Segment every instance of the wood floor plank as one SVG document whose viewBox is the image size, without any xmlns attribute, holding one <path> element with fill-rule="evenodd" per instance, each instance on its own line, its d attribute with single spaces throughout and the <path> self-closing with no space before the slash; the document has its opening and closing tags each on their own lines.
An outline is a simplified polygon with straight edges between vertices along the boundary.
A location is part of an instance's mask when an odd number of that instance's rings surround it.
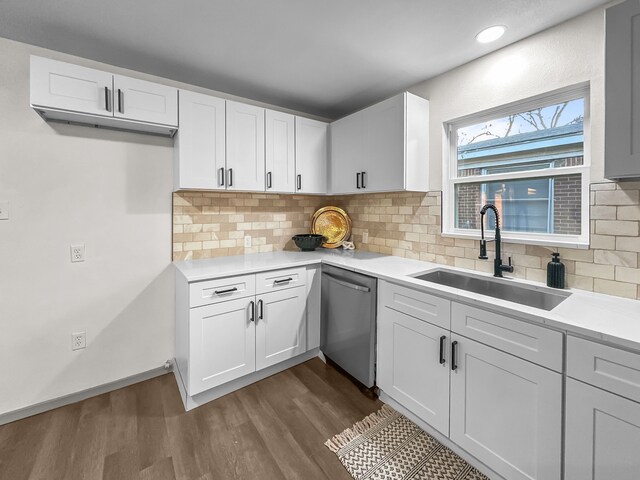
<svg viewBox="0 0 640 480">
<path fill-rule="evenodd" d="M 0 427 L 0 479 L 17 480 L 236 480 L 349 480 L 349 476 L 336 457 L 324 445 L 325 441 L 381 406 L 379 401 L 369 399 L 347 378 L 318 359 L 313 359 L 188 412 L 184 411 L 173 375 L 165 375 L 49 412 Z"/>
</svg>

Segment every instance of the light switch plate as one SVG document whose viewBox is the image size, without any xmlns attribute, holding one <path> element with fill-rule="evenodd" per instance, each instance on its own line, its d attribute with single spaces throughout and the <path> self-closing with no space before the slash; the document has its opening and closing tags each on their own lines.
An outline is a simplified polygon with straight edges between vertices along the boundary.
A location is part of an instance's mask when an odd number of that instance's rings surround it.
<svg viewBox="0 0 640 480">
<path fill-rule="evenodd" d="M 0 201 L 0 220 L 8 220 L 9 218 L 9 202 L 7 201 Z"/>
</svg>

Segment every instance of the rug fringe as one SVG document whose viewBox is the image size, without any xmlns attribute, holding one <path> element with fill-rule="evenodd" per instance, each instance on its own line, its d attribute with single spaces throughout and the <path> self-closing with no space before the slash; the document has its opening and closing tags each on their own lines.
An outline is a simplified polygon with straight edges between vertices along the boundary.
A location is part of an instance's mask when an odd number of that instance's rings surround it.
<svg viewBox="0 0 640 480">
<path fill-rule="evenodd" d="M 371 414 L 355 424 L 350 428 L 346 429 L 325 442 L 325 445 L 334 453 L 336 453 L 350 442 L 354 440 L 371 428 L 375 426 L 382 421 L 396 413 L 394 409 L 385 404 L 378 411 Z"/>
</svg>

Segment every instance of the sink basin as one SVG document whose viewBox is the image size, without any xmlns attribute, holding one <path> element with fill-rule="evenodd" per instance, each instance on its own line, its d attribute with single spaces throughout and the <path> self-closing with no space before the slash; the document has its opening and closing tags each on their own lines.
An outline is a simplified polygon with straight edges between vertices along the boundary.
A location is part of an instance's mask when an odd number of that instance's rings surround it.
<svg viewBox="0 0 640 480">
<path fill-rule="evenodd" d="M 428 282 L 439 284 L 520 304 L 549 311 L 557 306 L 572 294 L 568 292 L 554 291 L 539 287 L 510 283 L 509 280 L 484 277 L 442 269 L 438 269 L 425 274 L 416 275 L 414 278 Z"/>
</svg>

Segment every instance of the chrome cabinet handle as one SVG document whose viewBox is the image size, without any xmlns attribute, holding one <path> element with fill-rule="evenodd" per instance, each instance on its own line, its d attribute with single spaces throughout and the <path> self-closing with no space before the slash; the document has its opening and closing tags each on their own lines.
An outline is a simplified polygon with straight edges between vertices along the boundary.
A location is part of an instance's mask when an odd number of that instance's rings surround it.
<svg viewBox="0 0 640 480">
<path fill-rule="evenodd" d="M 250 305 L 250 320 L 251 322 L 255 322 L 255 302 L 253 301 L 251 301 L 249 305 Z"/>
<path fill-rule="evenodd" d="M 224 168 L 219 168 L 218 172 L 218 176 L 219 186 L 224 186 L 225 184 Z"/>
<path fill-rule="evenodd" d="M 105 107 L 106 111 L 111 112 L 112 110 L 110 103 L 110 97 L 111 97 L 109 88 L 106 86 L 104 87 L 105 95 Z"/>
<path fill-rule="evenodd" d="M 118 109 L 119 113 L 124 113 L 124 95 L 121 89 L 118 89 Z"/>
<path fill-rule="evenodd" d="M 228 289 L 222 290 L 216 290 L 213 292 L 217 295 L 220 295 L 229 293 L 237 291 L 238 289 L 237 287 L 233 287 Z"/>
</svg>

